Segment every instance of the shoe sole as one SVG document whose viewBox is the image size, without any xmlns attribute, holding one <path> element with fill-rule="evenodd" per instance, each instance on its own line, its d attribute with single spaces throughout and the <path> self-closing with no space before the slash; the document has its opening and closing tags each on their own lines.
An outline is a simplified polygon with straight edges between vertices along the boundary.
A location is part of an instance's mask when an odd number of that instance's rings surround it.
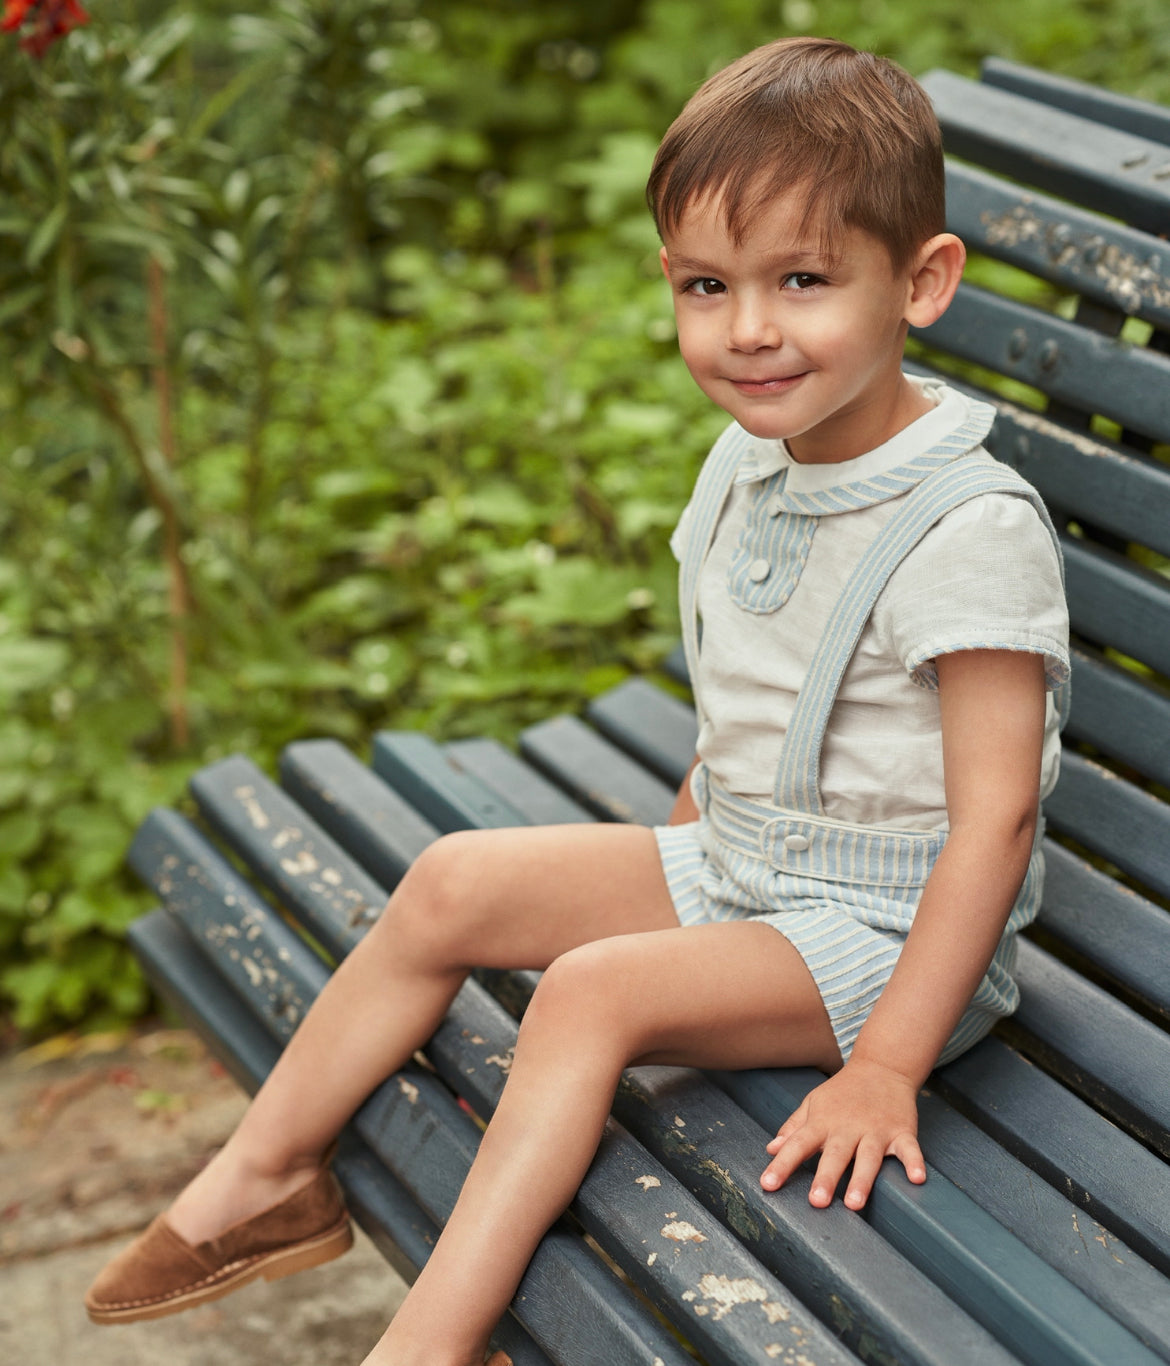
<svg viewBox="0 0 1170 1366">
<path fill-rule="evenodd" d="M 354 1243 L 352 1227 L 347 1216 L 344 1222 L 320 1235 L 250 1260 L 233 1270 L 226 1270 L 215 1279 L 165 1299 L 104 1308 L 86 1306 L 88 1316 L 95 1324 L 122 1324 L 161 1318 L 219 1299 L 256 1280 L 274 1281 L 327 1263 L 344 1254 Z"/>
</svg>

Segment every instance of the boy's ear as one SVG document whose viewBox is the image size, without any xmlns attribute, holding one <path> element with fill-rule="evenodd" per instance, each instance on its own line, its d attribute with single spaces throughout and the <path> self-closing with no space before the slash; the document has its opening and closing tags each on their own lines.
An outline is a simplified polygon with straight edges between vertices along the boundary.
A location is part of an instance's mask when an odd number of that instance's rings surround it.
<svg viewBox="0 0 1170 1366">
<path fill-rule="evenodd" d="M 669 266 L 667 250 L 665 246 L 659 248 L 659 258 L 662 271 L 669 281 Z"/>
<path fill-rule="evenodd" d="M 926 327 L 940 318 L 951 302 L 962 276 L 966 258 L 965 246 L 954 233 L 944 233 L 932 237 L 919 249 L 911 268 L 909 299 L 905 316 L 906 321 L 915 327 Z"/>
</svg>

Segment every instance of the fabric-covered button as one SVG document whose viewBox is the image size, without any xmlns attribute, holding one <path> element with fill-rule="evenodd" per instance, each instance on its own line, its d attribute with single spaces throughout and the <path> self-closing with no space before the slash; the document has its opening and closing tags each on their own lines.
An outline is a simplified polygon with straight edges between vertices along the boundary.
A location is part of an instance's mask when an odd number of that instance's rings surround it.
<svg viewBox="0 0 1170 1366">
<path fill-rule="evenodd" d="M 794 833 L 786 836 L 783 842 L 786 849 L 792 852 L 803 852 L 809 848 L 810 842 L 808 838 L 802 834 Z"/>
<path fill-rule="evenodd" d="M 748 572 L 748 577 L 754 582 L 761 582 L 767 578 L 771 572 L 772 567 L 768 560 L 760 558 L 753 561 L 749 567 Z"/>
</svg>

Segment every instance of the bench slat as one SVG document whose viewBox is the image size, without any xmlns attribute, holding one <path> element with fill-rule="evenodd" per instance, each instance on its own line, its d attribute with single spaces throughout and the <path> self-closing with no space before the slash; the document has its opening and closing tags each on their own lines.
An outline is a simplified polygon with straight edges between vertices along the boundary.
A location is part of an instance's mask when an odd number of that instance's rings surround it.
<svg viewBox="0 0 1170 1366">
<path fill-rule="evenodd" d="M 1023 1360 L 1045 1366 L 1052 1363 L 1153 1362 L 1158 1359 L 1143 1343 L 1023 1244 L 960 1189 L 936 1171 L 923 1186 L 912 1186 L 889 1159 L 866 1208 L 870 1223 L 941 1286 L 976 1319 L 1001 1336 Z M 719 1072 L 710 1074 L 737 1103 L 764 1127 L 796 1108 L 824 1076 L 812 1069 L 780 1069 L 767 1071 Z"/>
<path fill-rule="evenodd" d="M 1104 857 L 1157 894 L 1170 897 L 1170 807 L 1091 760 L 1066 749 L 1057 786 L 1045 804 L 1047 817 L 1053 827 Z"/>
<path fill-rule="evenodd" d="M 276 1031 L 283 1042 L 289 1038 L 328 977 L 328 969 L 320 960 L 302 955 L 303 941 L 190 822 L 174 811 L 154 809 L 135 837 L 127 857 L 136 872 L 182 920 L 195 939 L 208 947 L 209 955 L 255 1016 Z"/>
<path fill-rule="evenodd" d="M 1101 989 L 1076 975 L 1029 940 L 1021 939 L 1018 945 L 1017 977 L 1021 993 L 1020 1007 L 1009 1023 L 1009 1031 L 1023 1049 L 1162 1156 L 1170 1159 L 1170 1036 Z"/>
<path fill-rule="evenodd" d="M 680 768 L 679 755 L 694 756 L 698 734 L 694 708 L 641 678 L 634 677 L 606 692 L 589 704 L 586 715 L 594 727 L 626 753 L 633 752 L 636 743 L 638 760 L 673 790 L 677 790 L 689 763 L 689 757 Z"/>
<path fill-rule="evenodd" d="M 599 818 L 650 825 L 666 822 L 676 793 L 615 746 L 602 739 L 577 717 L 561 716 L 525 729 L 519 740 L 522 756 L 564 788 L 573 798 Z"/>
<path fill-rule="evenodd" d="M 942 128 L 947 152 L 1078 203 L 1088 205 L 1154 234 L 1163 230 L 1170 213 L 1170 186 L 1156 175 L 1167 163 L 1166 150 L 1160 143 L 1108 127 L 1026 97 L 975 82 L 938 69 L 927 74 L 921 82 L 933 102 Z"/>
<path fill-rule="evenodd" d="M 1127 315 L 1142 317 L 1158 327 L 1170 326 L 1170 262 L 1148 234 L 1055 199 L 1007 182 L 969 165 L 948 161 L 946 167 L 947 226 L 962 238 L 970 250 L 979 251 Z"/>
<path fill-rule="evenodd" d="M 987 449 L 1000 460 L 1018 470 L 1037 488 L 1050 510 L 1065 513 L 1083 523 L 1170 555 L 1170 469 L 1159 461 L 1086 432 L 1071 430 L 1045 415 L 1014 404 L 950 374 L 940 376 L 962 393 L 997 406 L 998 415 L 986 442 Z M 939 373 L 912 359 L 903 368 L 925 378 Z"/>
<path fill-rule="evenodd" d="M 246 859 L 257 878 L 285 905 L 296 908 L 298 918 L 331 955 L 339 959 L 360 939 L 362 928 L 378 917 L 388 894 L 323 829 L 305 819 L 307 813 L 248 760 L 235 755 L 203 770 L 191 781 L 191 791 L 205 820 L 224 843 Z"/>
<path fill-rule="evenodd" d="M 182 1017 L 192 1019 L 217 1058 L 243 1090 L 253 1094 L 279 1055 L 279 1046 L 203 952 L 200 943 L 191 935 L 176 912 L 162 905 L 129 925 L 126 936 L 152 984 Z M 206 1030 L 205 1017 L 215 1027 Z"/>
<path fill-rule="evenodd" d="M 488 792 L 472 778 L 447 762 L 439 746 L 427 736 L 412 732 L 380 732 L 375 737 L 371 762 L 375 773 L 419 811 L 430 822 L 443 832 L 472 825 L 493 828 L 513 826 L 524 823 L 523 812 L 495 793 Z M 436 780 L 421 785 L 415 778 L 417 771 L 432 774 Z"/>
<path fill-rule="evenodd" d="M 981 64 L 981 80 L 986 84 L 1017 93 L 1117 129 L 1170 145 L 1170 109 L 1066 77 L 1028 67 L 1001 58 L 987 57 Z"/>
<path fill-rule="evenodd" d="M 1039 925 L 1083 957 L 1092 967 L 1138 998 L 1149 1009 L 1162 1013 L 1170 1022 L 1170 982 L 1165 968 L 1170 959 L 1170 914 L 1088 864 L 1053 840 L 1045 841 L 1046 873 L 1044 899 L 1038 920 Z"/>
<path fill-rule="evenodd" d="M 280 783 L 304 810 L 313 816 L 321 828 L 339 841 L 343 831 L 345 843 L 381 886 L 394 887 L 411 863 L 438 835 L 434 827 L 340 743 L 330 740 L 314 740 L 291 743 L 280 755 Z"/>
<path fill-rule="evenodd" d="M 1165 1273 L 1170 1272 L 1170 1170 L 1153 1153 L 1081 1102 L 1056 1081 L 993 1036 L 936 1072 L 937 1090 L 967 1113 L 975 1113 L 982 1128 L 1100 1224 L 1107 1243 L 1121 1237 L 1128 1247 Z M 1170 1285 L 1163 1282 L 1162 1329 L 1166 1346 L 1170 1347 Z"/>
<path fill-rule="evenodd" d="M 1170 785 L 1170 696 L 1129 672 L 1083 649 L 1071 649 L 1073 667 L 1070 714 L 1064 738 L 1082 740 L 1163 785 Z"/>
<path fill-rule="evenodd" d="M 1164 675 L 1170 674 L 1170 582 L 1133 561 L 1104 548 L 1068 536 L 1061 537 L 1072 628 L 1100 646 L 1117 649 Z"/>
<path fill-rule="evenodd" d="M 497 741 L 486 739 L 453 741 L 442 748 L 447 758 L 457 769 L 470 775 L 488 790 L 505 799 L 529 822 L 546 825 L 587 822 L 592 819 L 590 813 Z"/>
<path fill-rule="evenodd" d="M 1101 414 L 1158 441 L 1170 434 L 1170 358 L 1120 339 L 1094 332 L 1062 318 L 973 285 L 962 284 L 946 312 L 930 327 L 912 329 L 912 335 L 926 344 L 1042 390 L 1059 401 L 1087 414 Z"/>
<path fill-rule="evenodd" d="M 1062 1192 L 1047 1183 L 979 1126 L 930 1090 L 919 1094 L 920 1136 L 931 1155 L 932 1164 L 959 1187 L 977 1198 L 979 1204 L 1047 1263 L 1080 1288 L 1154 1350 L 1170 1356 L 1170 1300 L 1166 1279 L 1109 1231 L 1078 1210 Z"/>
<path fill-rule="evenodd" d="M 1050 508 L 1061 509 L 1076 519 L 1170 555 L 1170 472 L 1165 465 L 1086 433 L 1071 431 L 1048 418 L 996 398 L 999 413 L 987 446 L 996 457 L 1013 466 L 1036 487 Z"/>
</svg>

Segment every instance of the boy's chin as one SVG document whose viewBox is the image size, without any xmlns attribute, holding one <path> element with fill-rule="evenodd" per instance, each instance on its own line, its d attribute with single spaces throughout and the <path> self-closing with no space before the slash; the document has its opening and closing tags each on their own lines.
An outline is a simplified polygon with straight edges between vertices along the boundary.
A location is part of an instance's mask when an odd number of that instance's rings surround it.
<svg viewBox="0 0 1170 1366">
<path fill-rule="evenodd" d="M 804 434 L 805 428 L 794 428 L 790 425 L 763 415 L 739 412 L 729 412 L 731 416 L 746 433 L 761 440 L 789 442 Z"/>
</svg>

